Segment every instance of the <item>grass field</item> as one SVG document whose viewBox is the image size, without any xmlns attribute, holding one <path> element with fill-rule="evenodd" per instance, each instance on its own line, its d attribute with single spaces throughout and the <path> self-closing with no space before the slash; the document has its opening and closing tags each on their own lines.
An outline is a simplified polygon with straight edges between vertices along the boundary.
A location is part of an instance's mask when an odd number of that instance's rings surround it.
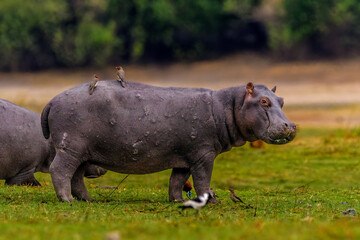
<svg viewBox="0 0 360 240">
<path fill-rule="evenodd" d="M 360 238 L 360 223 L 358 215 L 353 216 L 343 215 L 342 211 L 349 209 L 360 211 L 359 197 L 360 193 L 360 129 L 302 128 L 295 140 L 287 145 L 277 146 L 266 145 L 265 149 L 252 149 L 247 145 L 223 154 L 216 159 L 212 178 L 212 186 L 219 196 L 221 204 L 209 205 L 197 212 L 192 210 L 184 211 L 179 210 L 180 204 L 169 203 L 167 190 L 170 171 L 141 176 L 131 175 L 121 184 L 118 190 L 98 188 L 98 186 L 116 186 L 126 176 L 110 172 L 98 179 L 85 180 L 90 193 L 98 202 L 91 203 L 76 201 L 70 204 L 58 202 L 49 175 L 39 173 L 35 174 L 43 187 L 11 187 L 0 185 L 0 239 L 356 239 Z M 232 202 L 229 198 L 228 187 L 233 187 L 240 198 L 257 209 L 246 209 Z"/>
</svg>

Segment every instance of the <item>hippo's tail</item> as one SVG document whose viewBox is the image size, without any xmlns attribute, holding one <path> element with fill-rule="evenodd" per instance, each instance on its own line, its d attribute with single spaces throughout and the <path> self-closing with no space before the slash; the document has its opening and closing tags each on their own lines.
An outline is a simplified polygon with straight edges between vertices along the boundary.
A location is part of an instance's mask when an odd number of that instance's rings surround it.
<svg viewBox="0 0 360 240">
<path fill-rule="evenodd" d="M 46 139 L 48 139 L 50 136 L 50 131 L 48 121 L 48 116 L 50 111 L 51 105 L 51 103 L 48 103 L 43 110 L 41 116 L 41 125 L 43 134 Z"/>
</svg>

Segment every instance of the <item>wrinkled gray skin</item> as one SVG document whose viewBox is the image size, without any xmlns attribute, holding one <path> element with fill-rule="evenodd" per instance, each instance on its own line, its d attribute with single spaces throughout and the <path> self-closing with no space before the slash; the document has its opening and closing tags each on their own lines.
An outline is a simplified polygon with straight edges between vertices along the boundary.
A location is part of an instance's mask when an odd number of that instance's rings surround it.
<svg viewBox="0 0 360 240">
<path fill-rule="evenodd" d="M 294 124 L 289 121 L 281 111 L 283 101 L 264 85 L 251 85 L 235 87 L 214 91 L 208 89 L 190 88 L 161 88 L 128 81 L 126 88 L 122 88 L 117 81 L 100 81 L 93 95 L 88 95 L 88 84 L 79 85 L 58 95 L 49 102 L 42 112 L 42 127 L 45 138 L 52 137 L 56 148 L 56 156 L 50 167 L 50 171 L 57 196 L 62 201 L 72 201 L 72 196 L 84 200 L 91 200 L 83 181 L 84 163 L 92 163 L 116 172 L 128 174 L 147 174 L 169 169 L 173 169 L 170 179 L 169 190 L 169 201 L 183 201 L 182 192 L 183 185 L 191 174 L 193 178 L 194 187 L 198 196 L 202 195 L 209 190 L 214 160 L 217 155 L 230 149 L 258 139 L 273 144 L 283 144 L 292 140 L 295 136 L 296 129 Z M 268 107 L 262 102 L 264 98 L 268 100 Z"/>
<path fill-rule="evenodd" d="M 51 162 L 55 155 L 55 150 L 50 141 L 45 139 L 42 134 L 39 115 L 33 112 L 0 98 L 0 179 L 5 179 L 5 183 L 11 185 L 26 185 L 41 186 L 34 176 L 34 172 L 49 172 L 49 167 Z M 105 174 L 106 170 L 90 164 L 86 168 L 86 177 L 97 177 Z"/>
</svg>

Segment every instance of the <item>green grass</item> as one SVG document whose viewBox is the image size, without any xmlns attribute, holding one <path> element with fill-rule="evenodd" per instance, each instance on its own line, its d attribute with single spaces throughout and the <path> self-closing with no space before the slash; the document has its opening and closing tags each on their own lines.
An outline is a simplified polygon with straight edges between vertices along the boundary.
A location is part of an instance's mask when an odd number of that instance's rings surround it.
<svg viewBox="0 0 360 240">
<path fill-rule="evenodd" d="M 197 212 L 192 210 L 184 211 L 178 209 L 179 204 L 169 203 L 167 190 L 170 171 L 141 176 L 131 175 L 121 184 L 119 190 L 97 188 L 97 186 L 116 186 L 126 176 L 110 172 L 98 179 L 86 180 L 90 195 L 99 201 L 91 203 L 76 201 L 70 204 L 58 202 L 53 189 L 50 176 L 46 174 L 37 173 L 36 176 L 43 186 L 35 187 L 0 186 L 0 239 L 104 239 L 109 233 L 117 232 L 122 239 L 302 239 L 358 239 L 360 235 L 360 221 L 358 216 L 343 216 L 342 211 L 352 208 L 360 212 L 360 129 L 315 129 L 305 128 L 300 130 L 298 135 L 292 143 L 280 146 L 266 145 L 265 149 L 252 149 L 247 145 L 223 154 L 216 159 L 212 178 L 212 186 L 219 196 L 222 204 L 209 205 Z M 240 198 L 257 209 L 246 209 L 230 201 L 227 189 L 232 186 Z"/>
</svg>

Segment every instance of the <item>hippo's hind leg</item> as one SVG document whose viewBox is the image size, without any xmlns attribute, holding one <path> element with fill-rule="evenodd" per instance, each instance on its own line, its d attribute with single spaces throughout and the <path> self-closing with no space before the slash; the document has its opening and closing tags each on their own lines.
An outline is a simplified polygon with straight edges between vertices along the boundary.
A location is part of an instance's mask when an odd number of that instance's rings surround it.
<svg viewBox="0 0 360 240">
<path fill-rule="evenodd" d="M 5 184 L 10 185 L 24 185 L 37 186 L 41 186 L 41 184 L 35 179 L 34 174 L 35 169 L 34 168 L 27 171 L 20 173 L 15 176 L 11 178 L 7 178 L 5 182 Z"/>
<path fill-rule="evenodd" d="M 71 180 L 71 192 L 73 196 L 79 200 L 90 201 L 95 201 L 90 196 L 85 185 L 84 180 L 85 167 L 87 166 L 85 162 L 84 164 L 80 165 L 79 167 L 74 174 Z"/>
<path fill-rule="evenodd" d="M 79 167 L 82 163 L 79 158 L 73 156 L 62 150 L 57 150 L 56 155 L 49 169 L 56 194 L 60 201 L 68 202 L 72 201 L 71 192 L 71 180 Z"/>
<path fill-rule="evenodd" d="M 173 168 L 169 183 L 169 201 L 174 202 L 183 202 L 184 200 L 182 194 L 182 192 L 183 186 L 190 175 L 190 169 L 182 168 Z"/>
</svg>

